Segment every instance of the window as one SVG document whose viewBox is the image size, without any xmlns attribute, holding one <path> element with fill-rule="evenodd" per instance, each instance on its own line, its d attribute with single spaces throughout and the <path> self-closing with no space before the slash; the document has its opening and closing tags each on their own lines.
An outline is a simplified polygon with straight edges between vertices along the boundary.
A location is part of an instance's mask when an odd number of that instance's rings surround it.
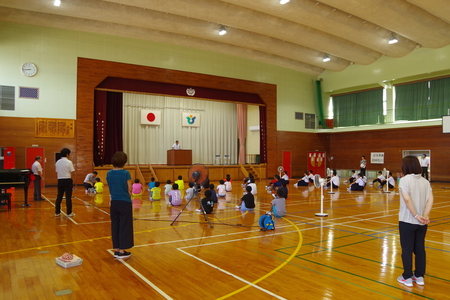
<svg viewBox="0 0 450 300">
<path fill-rule="evenodd" d="M 0 85 L 0 110 L 15 110 L 15 87 L 13 86 L 4 86 Z"/>
<path fill-rule="evenodd" d="M 305 129 L 316 129 L 315 123 L 315 114 L 311 114 L 305 113 Z"/>
<path fill-rule="evenodd" d="M 447 115 L 450 108 L 450 78 L 444 78 L 438 79 L 395 86 L 395 121 L 414 121 L 421 120 L 438 119 L 445 115 Z"/>
<path fill-rule="evenodd" d="M 333 107 L 334 125 L 335 127 L 356 126 L 363 125 L 382 124 L 384 123 L 383 104 L 383 88 L 342 95 L 332 96 Z"/>
</svg>

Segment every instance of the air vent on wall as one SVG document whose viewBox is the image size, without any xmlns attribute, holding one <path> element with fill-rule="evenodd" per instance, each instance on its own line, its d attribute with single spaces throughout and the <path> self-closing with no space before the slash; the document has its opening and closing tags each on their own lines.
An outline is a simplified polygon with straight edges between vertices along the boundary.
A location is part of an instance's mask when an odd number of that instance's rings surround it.
<svg viewBox="0 0 450 300">
<path fill-rule="evenodd" d="M 39 99 L 39 88 L 23 87 L 19 87 L 19 98 L 35 99 Z"/>
<path fill-rule="evenodd" d="M 295 119 L 298 120 L 302 120 L 304 119 L 303 114 L 302 112 L 295 112 Z"/>
</svg>

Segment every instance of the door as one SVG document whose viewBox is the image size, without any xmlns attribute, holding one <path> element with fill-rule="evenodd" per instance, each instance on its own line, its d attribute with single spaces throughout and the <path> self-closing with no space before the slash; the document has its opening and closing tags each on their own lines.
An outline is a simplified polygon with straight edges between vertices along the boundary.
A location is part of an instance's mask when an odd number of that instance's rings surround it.
<svg viewBox="0 0 450 300">
<path fill-rule="evenodd" d="M 4 147 L 3 149 L 4 161 L 3 168 L 6 169 L 15 169 L 15 160 L 16 154 L 15 147 Z"/>
<path fill-rule="evenodd" d="M 291 168 L 291 155 L 292 155 L 291 151 L 283 151 L 282 154 L 282 166 L 287 173 L 290 179 L 292 177 Z"/>
</svg>

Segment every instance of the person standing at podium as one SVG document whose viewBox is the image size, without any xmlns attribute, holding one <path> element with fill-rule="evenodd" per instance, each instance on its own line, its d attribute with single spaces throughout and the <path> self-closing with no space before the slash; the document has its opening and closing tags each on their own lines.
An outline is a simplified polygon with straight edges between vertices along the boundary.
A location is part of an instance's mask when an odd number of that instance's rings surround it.
<svg viewBox="0 0 450 300">
<path fill-rule="evenodd" d="M 176 150 L 180 150 L 181 148 L 178 140 L 173 144 L 172 149 Z"/>
</svg>

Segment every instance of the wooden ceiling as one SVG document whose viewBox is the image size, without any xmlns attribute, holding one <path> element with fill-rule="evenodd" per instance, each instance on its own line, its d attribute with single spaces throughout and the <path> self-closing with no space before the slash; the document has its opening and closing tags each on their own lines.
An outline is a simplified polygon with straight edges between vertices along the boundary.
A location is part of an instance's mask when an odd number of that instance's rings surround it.
<svg viewBox="0 0 450 300">
<path fill-rule="evenodd" d="M 12 22 L 112 35 L 173 44 L 225 54 L 283 67 L 313 75 L 320 75 L 324 70 L 341 71 L 353 64 L 367 65 L 373 63 L 383 55 L 396 58 L 404 56 L 420 47 L 438 48 L 450 45 L 450 5 L 448 0 L 323 0 L 319 2 L 308 0 L 293 0 L 282 6 L 279 0 L 63 0 L 59 7 L 53 5 L 53 0 L 0 0 L 0 21 Z M 399 40 L 395 45 L 387 43 L 393 35 Z M 224 26 L 228 34 L 218 35 L 220 26 Z M 328 62 L 322 62 L 325 54 L 332 59 Z"/>
</svg>

